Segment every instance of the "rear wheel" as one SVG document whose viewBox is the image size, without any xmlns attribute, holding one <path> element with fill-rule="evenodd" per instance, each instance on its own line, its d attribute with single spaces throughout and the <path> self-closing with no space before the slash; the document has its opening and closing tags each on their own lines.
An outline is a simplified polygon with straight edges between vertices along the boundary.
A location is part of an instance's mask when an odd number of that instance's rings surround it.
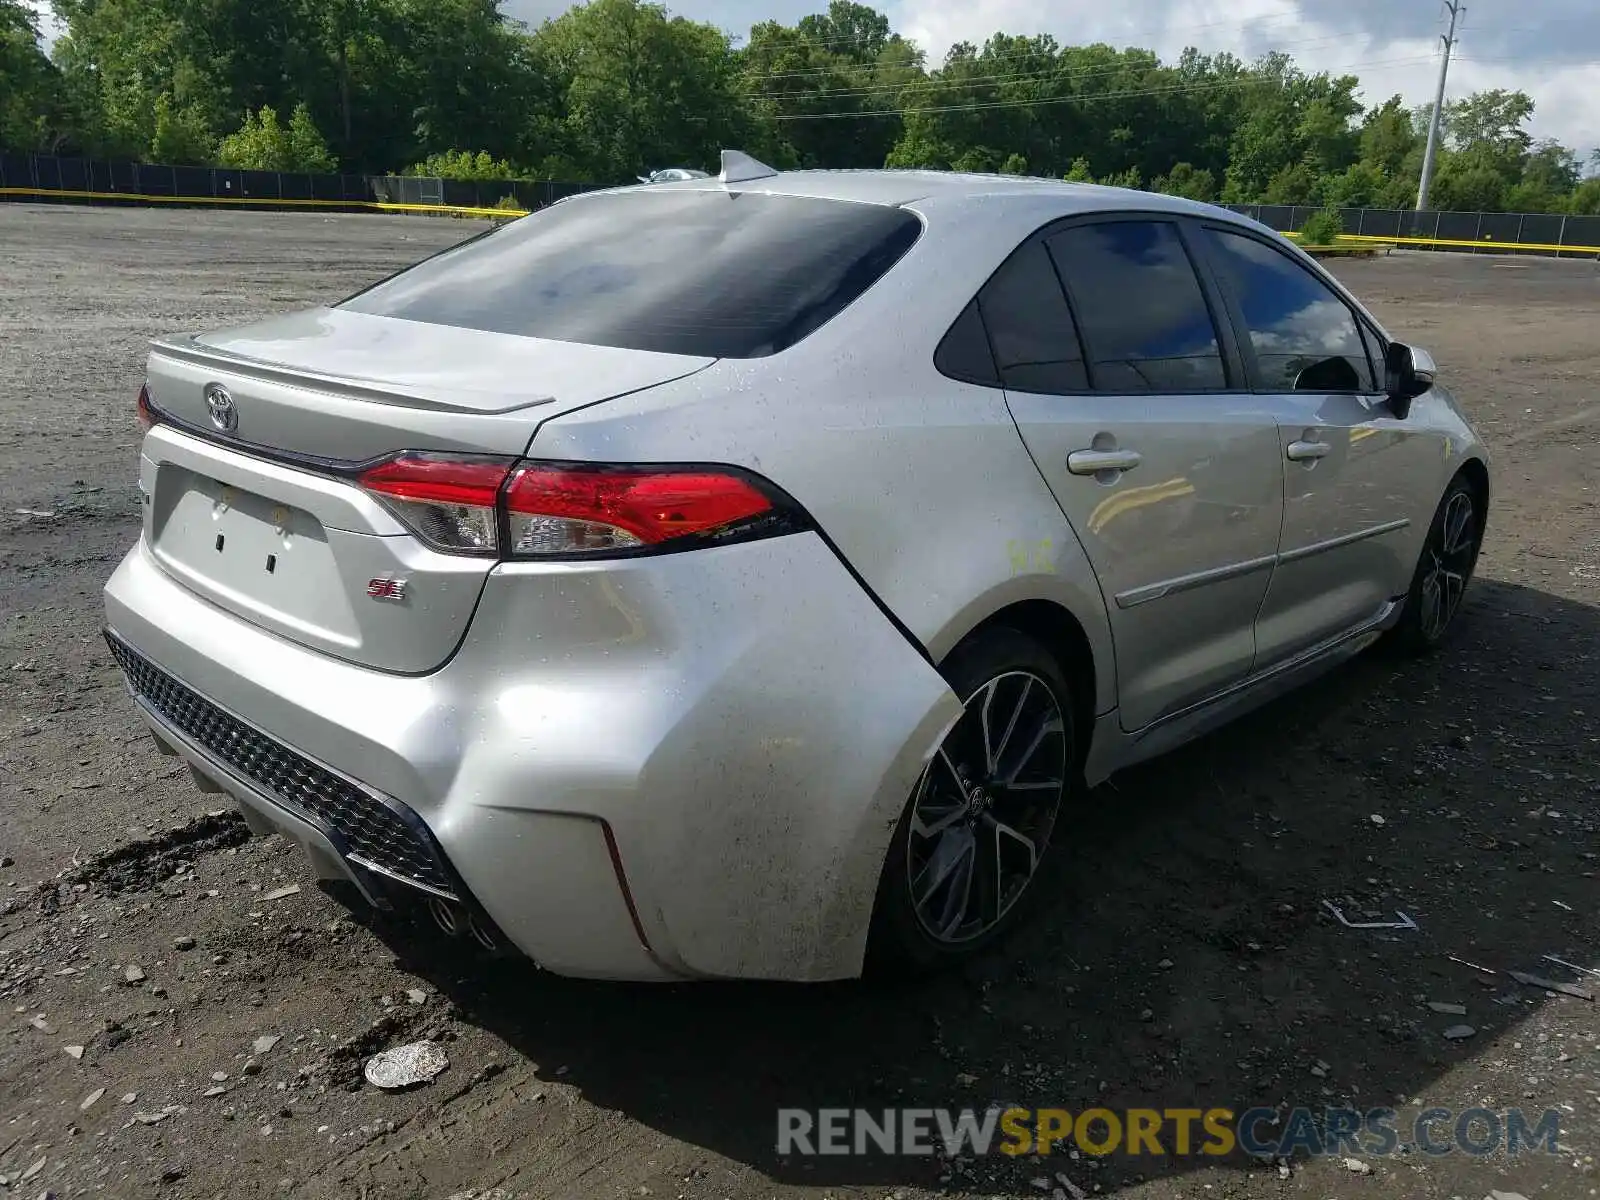
<svg viewBox="0 0 1600 1200">
<path fill-rule="evenodd" d="M 1486 516 L 1481 496 L 1465 477 L 1457 476 L 1446 490 L 1431 525 L 1400 620 L 1385 640 L 1389 647 L 1402 653 L 1421 654 L 1431 652 L 1443 641 L 1460 608 L 1464 594 L 1476 566 Z"/>
<path fill-rule="evenodd" d="M 1052 656 L 1033 639 L 1010 629 L 994 629 L 979 635 L 950 655 L 943 672 L 965 709 L 919 778 L 892 841 L 880 884 L 869 951 L 870 968 L 921 971 L 964 958 L 1006 933 L 1031 898 L 1065 799 L 1073 791 L 1077 760 L 1070 688 Z"/>
</svg>

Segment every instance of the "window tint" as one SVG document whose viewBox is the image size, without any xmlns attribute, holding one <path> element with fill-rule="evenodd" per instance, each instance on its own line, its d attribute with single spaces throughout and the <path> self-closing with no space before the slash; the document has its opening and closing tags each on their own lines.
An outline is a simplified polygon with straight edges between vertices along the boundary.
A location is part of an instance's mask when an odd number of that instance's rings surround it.
<svg viewBox="0 0 1600 1200">
<path fill-rule="evenodd" d="M 949 377 L 968 382 L 992 386 L 1000 382 L 984 325 L 975 299 L 970 302 L 939 344 L 934 357 L 934 363 L 937 370 Z"/>
<path fill-rule="evenodd" d="M 1217 335 L 1196 274 L 1174 225 L 1164 222 L 1122 221 L 1073 227 L 1049 238 L 1047 243 L 1070 293 L 1090 359 L 1090 374 L 1096 390 L 1139 392 L 1181 392 L 1219 389 L 1228 386 Z"/>
<path fill-rule="evenodd" d="M 1376 391 L 1365 345 L 1352 311 L 1330 288 L 1285 253 L 1245 235 L 1212 229 L 1207 231 L 1218 252 L 1218 268 L 1231 287 L 1243 317 L 1265 387 L 1273 390 L 1298 391 Z"/>
<path fill-rule="evenodd" d="M 1042 243 L 1035 241 L 1026 244 L 1005 262 L 979 295 L 982 318 L 987 329 L 1003 386 L 1021 391 L 1052 393 L 1086 390 L 1088 382 L 1077 332 L 1058 278 Z"/>
<path fill-rule="evenodd" d="M 911 212 L 894 207 L 713 189 L 600 194 L 567 200 L 424 262 L 345 302 L 354 311 L 445 325 L 642 350 L 736 358 L 770 355 L 794 344 L 832 318 L 886 272 L 917 239 L 922 225 Z"/>
</svg>

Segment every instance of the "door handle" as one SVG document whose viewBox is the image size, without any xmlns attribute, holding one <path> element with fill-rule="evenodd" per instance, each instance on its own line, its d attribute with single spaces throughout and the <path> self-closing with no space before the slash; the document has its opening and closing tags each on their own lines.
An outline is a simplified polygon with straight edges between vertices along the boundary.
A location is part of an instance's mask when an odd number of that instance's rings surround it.
<svg viewBox="0 0 1600 1200">
<path fill-rule="evenodd" d="M 1070 453 L 1067 459 L 1068 471 L 1074 475 L 1089 476 L 1104 472 L 1120 472 L 1135 469 L 1142 461 L 1142 456 L 1136 451 L 1125 449 L 1103 450 L 1082 449 Z"/>
<path fill-rule="evenodd" d="M 1328 455 L 1332 448 L 1329 443 L 1318 441 L 1297 440 L 1287 445 L 1286 454 L 1289 460 L 1298 462 L 1318 460 Z"/>
</svg>

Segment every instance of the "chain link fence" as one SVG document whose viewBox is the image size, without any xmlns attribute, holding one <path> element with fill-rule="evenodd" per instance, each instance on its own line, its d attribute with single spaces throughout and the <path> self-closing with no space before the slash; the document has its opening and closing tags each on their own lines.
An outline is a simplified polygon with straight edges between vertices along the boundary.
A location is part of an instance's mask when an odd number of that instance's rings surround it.
<svg viewBox="0 0 1600 1200">
<path fill-rule="evenodd" d="M 344 207 L 354 211 L 383 206 L 452 209 L 493 209 L 509 197 L 521 208 L 531 211 L 595 185 L 547 181 L 469 181 L 354 174 L 318 174 L 191 167 L 0 152 L 0 200 L 112 203 L 169 203 L 228 204 L 246 207 Z"/>
<path fill-rule="evenodd" d="M 309 206 L 365 210 L 388 208 L 452 211 L 493 210 L 510 199 L 521 210 L 532 211 L 598 185 L 550 181 L 472 181 L 389 175 L 287 173 L 110 161 L 0 152 L 0 200 L 108 203 L 194 203 L 266 208 Z M 1436 249 L 1511 250 L 1530 254 L 1600 257 L 1600 216 L 1548 214 L 1431 212 L 1349 207 L 1339 210 L 1346 234 L 1354 239 Z M 1312 206 L 1238 205 L 1230 207 L 1284 233 L 1298 231 L 1318 209 Z"/>
<path fill-rule="evenodd" d="M 1338 209 L 1346 235 L 1365 240 L 1440 249 L 1510 250 L 1538 255 L 1600 257 L 1600 216 L 1545 214 L 1443 212 L 1361 208 Z M 1235 205 L 1229 207 L 1280 232 L 1298 231 L 1319 209 L 1312 206 L 1265 205 Z"/>
</svg>

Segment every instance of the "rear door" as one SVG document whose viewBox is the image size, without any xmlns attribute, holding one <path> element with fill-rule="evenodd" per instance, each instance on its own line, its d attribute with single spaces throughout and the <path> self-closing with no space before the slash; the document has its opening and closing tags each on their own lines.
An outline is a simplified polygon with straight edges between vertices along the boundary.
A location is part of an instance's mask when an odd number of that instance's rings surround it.
<svg viewBox="0 0 1600 1200">
<path fill-rule="evenodd" d="M 1202 239 L 1231 312 L 1254 388 L 1270 406 L 1278 428 L 1285 502 L 1280 557 L 1257 623 L 1258 669 L 1269 668 L 1376 619 L 1388 601 L 1406 591 L 1414 565 L 1408 558 L 1408 514 L 1431 507 L 1412 491 L 1435 486 L 1439 448 L 1433 437 L 1392 416 L 1382 390 L 1381 353 L 1355 311 L 1333 287 L 1270 236 L 1224 225 L 1208 225 Z"/>
<path fill-rule="evenodd" d="M 978 298 L 1011 410 L 1032 457 L 1076 530 L 1094 567 L 1111 614 L 1122 725 L 1133 731 L 1206 698 L 1247 676 L 1255 656 L 1254 620 L 1271 574 L 1283 512 L 1277 428 L 1267 406 L 1245 391 L 1233 348 L 1196 271 L 1180 223 L 1166 217 L 1119 217 L 1070 222 L 1029 239 L 999 270 Z"/>
</svg>

